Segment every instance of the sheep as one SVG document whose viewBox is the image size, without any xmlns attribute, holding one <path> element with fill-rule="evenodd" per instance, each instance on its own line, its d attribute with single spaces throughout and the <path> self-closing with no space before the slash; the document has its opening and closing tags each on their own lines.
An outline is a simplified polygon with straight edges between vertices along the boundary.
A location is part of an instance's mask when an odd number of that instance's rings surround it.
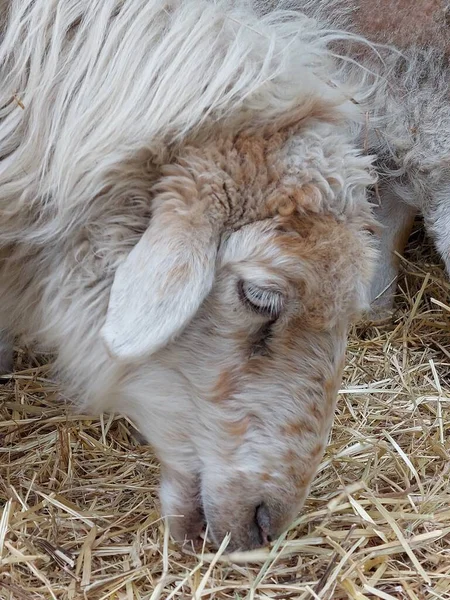
<svg viewBox="0 0 450 600">
<path fill-rule="evenodd" d="M 366 306 L 377 254 L 374 238 L 376 223 L 366 190 L 374 181 L 372 157 L 365 155 L 356 138 L 364 116 L 352 99 L 351 87 L 331 84 L 341 67 L 327 47 L 337 36 L 304 15 L 280 10 L 261 16 L 250 3 L 195 0 L 12 0 L 1 4 L 0 81 L 0 366 L 10 368 L 13 336 L 55 355 L 55 372 L 65 392 L 82 410 L 126 413 L 153 446 L 161 464 L 161 509 L 176 540 L 198 540 L 205 523 L 215 544 L 231 532 L 230 548 L 250 549 L 269 542 L 288 526 L 301 508 L 326 447 L 342 373 L 349 325 Z"/>
<path fill-rule="evenodd" d="M 339 42 L 337 51 L 352 58 L 355 63 L 347 62 L 343 80 L 348 82 L 354 72 L 359 78 L 361 67 L 365 68 L 368 79 L 378 79 L 380 85 L 369 87 L 373 94 L 367 95 L 363 86 L 356 96 L 367 115 L 367 124 L 361 131 L 361 141 L 368 152 L 377 156 L 376 165 L 379 178 L 377 188 L 372 191 L 372 202 L 378 205 L 375 211 L 378 220 L 383 225 L 379 243 L 380 261 L 372 284 L 371 299 L 372 309 L 368 315 L 373 319 L 384 319 L 392 312 L 399 268 L 399 257 L 403 252 L 416 216 L 421 214 L 425 226 L 444 262 L 447 274 L 450 275 L 450 66 L 450 4 L 445 0 L 416 0 L 412 11 L 412 2 L 385 0 L 292 0 L 288 6 L 319 19 L 330 27 L 337 27 L 369 39 L 360 44 L 355 37 Z M 260 11 L 272 10 L 275 4 L 261 0 Z"/>
</svg>

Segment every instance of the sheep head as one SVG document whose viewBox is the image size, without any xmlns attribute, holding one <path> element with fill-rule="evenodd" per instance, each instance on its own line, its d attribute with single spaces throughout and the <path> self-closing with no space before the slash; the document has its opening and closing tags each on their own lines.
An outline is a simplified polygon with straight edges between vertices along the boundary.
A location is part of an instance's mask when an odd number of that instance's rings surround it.
<svg viewBox="0 0 450 600">
<path fill-rule="evenodd" d="M 148 229 L 117 271 L 103 335 L 111 354 L 130 366 L 133 377 L 124 377 L 130 402 L 127 406 L 156 450 L 164 467 L 161 494 L 164 514 L 185 516 L 172 519 L 172 530 L 177 538 L 197 538 L 205 520 L 215 541 L 231 530 L 233 547 L 250 548 L 266 542 L 283 530 L 301 507 L 326 446 L 342 372 L 349 324 L 365 305 L 375 254 L 372 239 L 374 223 L 364 190 L 371 181 L 368 159 L 359 155 L 332 124 L 312 120 L 305 124 L 243 133 L 187 146 L 163 170 L 155 189 L 153 217 Z M 140 387 L 136 385 L 135 369 L 139 370 Z"/>
</svg>

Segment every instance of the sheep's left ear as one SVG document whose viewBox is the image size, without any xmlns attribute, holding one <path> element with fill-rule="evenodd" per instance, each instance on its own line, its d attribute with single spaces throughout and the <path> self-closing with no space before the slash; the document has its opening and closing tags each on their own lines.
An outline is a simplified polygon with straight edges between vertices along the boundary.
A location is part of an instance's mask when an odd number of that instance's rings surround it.
<svg viewBox="0 0 450 600">
<path fill-rule="evenodd" d="M 210 290 L 214 279 L 215 264 L 219 235 L 204 215 L 188 216 L 174 209 L 155 216 L 140 240 L 117 270 L 112 287 L 107 315 L 101 334 L 111 355 L 121 360 L 139 359 L 156 351 L 163 347 L 181 332 L 194 316 Z"/>
</svg>

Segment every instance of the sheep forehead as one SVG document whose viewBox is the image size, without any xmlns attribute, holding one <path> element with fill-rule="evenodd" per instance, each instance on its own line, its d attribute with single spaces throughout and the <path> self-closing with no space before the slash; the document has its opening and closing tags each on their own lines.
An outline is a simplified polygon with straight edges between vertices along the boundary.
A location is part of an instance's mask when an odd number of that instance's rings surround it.
<svg viewBox="0 0 450 600">
<path fill-rule="evenodd" d="M 177 159 L 178 166 L 172 165 L 163 171 L 169 175 L 176 175 L 179 168 L 190 175 L 200 196 L 210 198 L 206 205 L 216 215 L 229 212 L 223 219 L 226 229 L 235 230 L 249 223 L 278 215 L 286 216 L 307 211 L 320 213 L 334 201 L 335 196 L 345 177 L 342 159 L 347 149 L 342 136 L 335 133 L 330 144 L 329 123 L 307 124 L 299 130 L 284 130 L 268 135 L 253 133 L 243 133 L 234 137 L 230 135 L 217 138 L 203 145 L 187 145 Z M 362 163 L 358 166 L 361 171 L 366 169 L 366 165 Z"/>
<path fill-rule="evenodd" d="M 268 274 L 274 283 L 289 280 L 293 283 L 303 281 L 306 275 L 305 269 L 314 271 L 326 278 L 337 264 L 343 274 L 346 264 L 354 264 L 354 250 L 356 238 L 354 230 L 345 223 L 337 221 L 333 216 L 312 214 L 300 216 L 276 217 L 248 225 L 224 238 L 219 255 L 219 264 L 223 266 L 237 264 L 243 275 L 248 274 L 250 279 L 265 278 Z"/>
</svg>

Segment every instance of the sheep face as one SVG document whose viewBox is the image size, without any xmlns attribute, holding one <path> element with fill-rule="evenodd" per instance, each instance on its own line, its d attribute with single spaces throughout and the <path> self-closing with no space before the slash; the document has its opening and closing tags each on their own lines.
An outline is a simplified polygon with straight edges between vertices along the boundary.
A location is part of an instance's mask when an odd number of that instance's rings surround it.
<svg viewBox="0 0 450 600">
<path fill-rule="evenodd" d="M 181 374 L 189 404 L 186 408 L 185 431 L 180 431 L 181 440 L 187 435 L 197 462 L 189 486 L 194 485 L 188 505 L 188 534 L 193 537 L 192 524 L 199 525 L 203 511 L 213 537 L 218 543 L 226 532 L 232 532 L 232 546 L 244 548 L 257 546 L 276 536 L 289 524 L 301 507 L 326 446 L 342 372 L 349 319 L 359 303 L 358 286 L 365 274 L 367 250 L 363 239 L 332 219 L 316 217 L 312 219 L 281 219 L 279 223 L 261 223 L 234 234 L 224 244 L 216 281 L 211 292 L 195 319 L 178 341 L 161 353 L 160 362 Z M 186 513 L 186 503 L 178 472 L 167 465 L 162 495 L 164 513 L 174 515 Z M 180 539 L 186 534 L 185 521 L 174 519 L 175 532 Z"/>
<path fill-rule="evenodd" d="M 163 465 L 161 496 L 164 515 L 172 515 L 171 530 L 177 539 L 196 539 L 206 521 L 212 538 L 219 543 L 226 532 L 232 532 L 231 547 L 250 548 L 258 546 L 277 536 L 300 510 L 325 449 L 330 429 L 343 366 L 348 324 L 361 302 L 361 292 L 370 271 L 371 248 L 365 232 L 354 230 L 330 217 L 315 216 L 310 218 L 282 217 L 247 226 L 223 240 L 219 253 L 216 277 L 212 289 L 192 321 L 180 336 L 154 355 L 137 378 L 134 370 L 127 389 L 133 405 L 128 406 L 143 432 L 154 445 Z"/>
<path fill-rule="evenodd" d="M 128 410 L 159 455 L 163 470 L 161 497 L 164 514 L 172 516 L 171 530 L 177 539 L 197 539 L 205 522 L 217 544 L 228 531 L 232 534 L 230 548 L 253 548 L 265 543 L 285 529 L 301 508 L 326 446 L 342 372 L 349 323 L 363 305 L 370 278 L 374 254 L 369 230 L 370 210 L 362 198 L 352 216 L 337 216 L 324 209 L 313 210 L 314 198 L 320 203 L 313 185 L 285 175 L 282 169 L 264 169 L 263 185 L 258 184 L 258 161 L 253 158 L 252 184 L 242 182 L 242 166 L 252 154 L 247 144 L 245 153 L 234 156 L 241 170 L 232 172 L 230 154 L 226 161 L 214 155 L 214 162 L 202 161 L 197 151 L 166 170 L 164 181 L 157 185 L 154 220 L 116 278 L 103 334 L 111 352 L 132 362 L 123 381 Z M 361 158 L 360 168 L 351 172 L 358 180 L 367 165 Z M 262 162 L 267 161 L 268 152 L 258 153 Z M 295 208 L 288 205 L 298 190 Z M 246 217 L 237 209 L 245 205 Z"/>
</svg>

